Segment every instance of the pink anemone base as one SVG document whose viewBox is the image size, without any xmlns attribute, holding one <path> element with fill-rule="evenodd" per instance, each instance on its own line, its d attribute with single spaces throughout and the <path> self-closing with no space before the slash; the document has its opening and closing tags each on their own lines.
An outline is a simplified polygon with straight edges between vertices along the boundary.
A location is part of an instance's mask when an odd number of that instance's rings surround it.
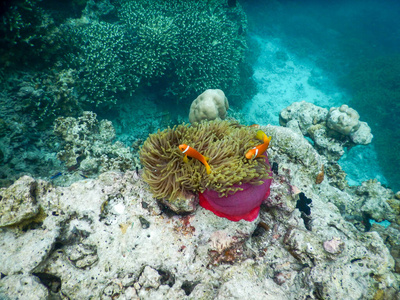
<svg viewBox="0 0 400 300">
<path fill-rule="evenodd" d="M 253 185 L 246 183 L 239 186 L 244 190 L 240 190 L 233 194 L 223 197 L 219 197 L 217 192 L 212 190 L 206 190 L 202 193 L 199 193 L 199 205 L 212 212 L 219 217 L 223 217 L 236 222 L 241 220 L 252 221 L 257 218 L 262 202 L 267 199 L 270 193 L 270 186 L 273 179 L 267 179 L 260 185 Z M 268 158 L 265 158 L 268 165 L 269 165 Z M 272 173 L 268 174 L 272 177 Z"/>
</svg>

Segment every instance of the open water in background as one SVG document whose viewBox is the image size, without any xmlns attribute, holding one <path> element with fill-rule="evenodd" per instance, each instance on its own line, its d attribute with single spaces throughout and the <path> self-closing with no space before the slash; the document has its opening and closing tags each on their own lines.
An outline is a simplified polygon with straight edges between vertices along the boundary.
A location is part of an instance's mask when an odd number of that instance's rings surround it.
<svg viewBox="0 0 400 300">
<path fill-rule="evenodd" d="M 294 74 L 291 76 L 284 72 L 274 77 L 278 80 L 286 76 L 275 88 L 273 81 L 267 82 L 274 71 L 274 65 L 265 63 L 268 59 L 255 62 L 256 80 L 261 90 L 251 104 L 254 112 L 249 118 L 261 122 L 255 115 L 260 113 L 260 108 L 264 108 L 262 122 L 276 124 L 278 120 L 278 113 L 292 97 L 292 102 L 303 100 L 327 107 L 347 104 L 359 112 L 361 121 L 366 121 L 372 129 L 374 138 L 371 146 L 357 146 L 346 153 L 342 166 L 349 175 L 350 182 L 356 182 L 356 175 L 362 180 L 374 177 L 390 186 L 395 192 L 400 190 L 400 176 L 398 172 L 400 165 L 400 119 L 399 115 L 400 103 L 400 1 L 389 0 L 383 1 L 344 0 L 340 1 L 247 1 L 243 3 L 249 20 L 250 36 L 258 40 L 259 56 L 268 55 L 268 51 L 286 53 L 289 59 L 294 60 Z M 324 95 L 320 96 L 313 93 L 305 93 L 301 98 L 298 91 L 291 90 L 290 81 L 301 75 L 302 71 L 308 68 L 317 72 L 325 79 L 305 82 Z M 268 107 L 260 103 L 268 97 Z M 257 70 L 266 73 L 257 76 Z M 346 158 L 354 161 L 347 165 Z M 266 82 L 263 88 L 262 77 Z M 358 163 L 358 170 L 353 167 Z"/>
</svg>

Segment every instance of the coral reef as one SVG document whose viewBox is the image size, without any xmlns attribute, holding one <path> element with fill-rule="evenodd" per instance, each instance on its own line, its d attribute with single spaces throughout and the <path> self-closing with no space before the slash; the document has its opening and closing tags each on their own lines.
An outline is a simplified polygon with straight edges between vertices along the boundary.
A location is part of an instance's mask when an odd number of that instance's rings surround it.
<svg viewBox="0 0 400 300">
<path fill-rule="evenodd" d="M 225 119 L 229 105 L 228 101 L 223 91 L 218 89 L 208 89 L 197 97 L 192 103 L 190 107 L 189 118 L 190 123 L 194 123 L 199 122 L 203 120 L 214 120 L 218 118 L 221 119 Z"/>
<path fill-rule="evenodd" d="M 12 71 L 22 66 L 30 68 L 34 65 L 46 66 L 57 61 L 62 42 L 62 35 L 51 14 L 40 6 L 40 0 L 17 0 L 15 1 L 7 1 L 2 4 L 2 22 L 0 22 L 0 60 L 2 65 L 6 71 Z"/>
<path fill-rule="evenodd" d="M 144 144 L 140 151 L 140 159 L 144 169 L 143 178 L 150 186 L 155 198 L 161 199 L 165 198 L 173 202 L 177 198 L 184 198 L 194 193 L 203 192 L 206 188 L 217 191 L 221 197 L 240 190 L 240 184 L 247 183 L 254 185 L 263 183 L 262 180 L 268 178 L 269 166 L 263 159 L 248 160 L 244 156 L 245 152 L 250 148 L 260 143 L 255 137 L 256 136 L 254 128 L 244 127 L 235 122 L 215 120 L 215 121 L 197 123 L 191 126 L 181 125 L 151 134 Z M 205 156 L 210 158 L 208 162 L 211 167 L 211 173 L 207 174 L 202 163 L 194 159 L 187 163 L 183 162 L 183 156 L 178 147 L 181 143 L 189 145 Z"/>
<path fill-rule="evenodd" d="M 92 174 L 109 170 L 118 170 L 123 171 L 135 168 L 138 163 L 132 152 L 119 141 L 115 142 L 115 131 L 110 121 L 106 120 L 98 121 L 95 113 L 85 111 L 80 118 L 66 117 L 68 118 L 61 117 L 56 119 L 54 127 L 54 133 L 60 136 L 64 141 L 64 149 L 57 153 L 57 157 L 64 162 L 67 167 L 79 169 L 85 174 Z"/>
<path fill-rule="evenodd" d="M 350 133 L 354 132 L 358 129 L 359 125 L 359 114 L 353 109 L 348 107 L 347 105 L 343 104 L 340 108 L 332 107 L 329 111 L 327 118 L 327 126 L 332 129 L 344 135 L 350 135 Z"/>
<path fill-rule="evenodd" d="M 55 71 L 51 73 L 47 72 L 42 73 L 38 72 L 34 76 L 26 75 L 22 78 L 17 80 L 18 84 L 18 91 L 14 94 L 18 101 L 24 104 L 24 111 L 28 112 L 35 121 L 39 123 L 40 127 L 44 128 L 52 124 L 56 117 L 63 116 L 75 116 L 82 112 L 76 96 L 73 91 L 77 80 L 76 71 L 69 69 L 65 69 L 58 72 Z"/>
<path fill-rule="evenodd" d="M 75 50 L 68 54 L 69 66 L 77 70 L 81 80 L 76 85 L 78 92 L 82 95 L 80 100 L 84 103 L 94 104 L 98 105 L 104 102 L 109 105 L 116 102 L 115 96 L 117 92 L 128 90 L 132 92 L 136 89 L 140 80 L 136 73 L 136 68 L 133 66 L 136 54 L 131 49 L 134 44 L 127 36 L 126 31 L 123 27 L 105 22 L 90 22 L 84 18 L 78 21 L 73 21 L 67 26 L 66 33 Z"/>
<path fill-rule="evenodd" d="M 162 95 L 170 94 L 169 100 L 193 99 L 210 86 L 228 87 L 239 83 L 239 65 L 243 60 L 246 43 L 247 22 L 245 14 L 240 5 L 229 7 L 221 0 L 203 2 L 193 1 L 124 1 L 120 0 L 82 1 L 68 1 L 59 6 L 54 6 L 46 1 L 34 0 L 7 1 L 3 4 L 0 28 L 0 60 L 4 67 L 0 71 L 1 92 L 0 99 L 0 186 L 8 186 L 19 176 L 26 174 L 43 178 L 59 172 L 66 173 L 54 154 L 59 151 L 60 140 L 52 134 L 52 123 L 58 117 L 78 117 L 85 110 L 95 109 L 95 105 L 112 106 L 118 99 L 134 104 L 134 110 L 149 88 L 155 92 L 158 101 L 150 105 L 157 105 L 157 116 L 152 115 L 144 104 L 143 115 L 155 119 L 150 122 L 142 122 L 143 133 L 121 138 L 125 144 L 138 148 L 149 132 L 177 123 L 174 116 L 159 105 Z M 95 174 L 96 169 L 112 169 L 116 166 L 98 167 L 110 162 L 100 163 L 88 160 L 83 163 L 84 170 Z M 128 121 L 122 120 L 124 127 L 133 127 L 130 123 L 133 118 Z M 114 117 L 121 107 L 115 107 Z M 101 109 L 96 110 L 100 117 Z"/>
<path fill-rule="evenodd" d="M 15 182 L 19 189 L 1 189 L 2 194 L 15 195 L 30 188 L 35 197 L 36 203 L 45 217 L 39 222 L 27 227 L 7 226 L 0 229 L 0 299 L 33 292 L 42 298 L 51 297 L 114 299 L 234 299 L 251 297 L 257 299 L 399 299 L 400 270 L 392 256 L 399 253 L 400 236 L 398 228 L 392 224 L 387 228 L 374 224 L 370 233 L 356 228 L 342 216 L 338 207 L 354 205 L 361 196 L 367 199 L 367 194 L 385 195 L 384 188 L 372 183 L 360 188 L 359 197 L 352 189 L 338 190 L 327 179 L 316 185 L 315 178 L 326 161 L 303 136 L 288 128 L 267 126 L 260 129 L 272 137 L 268 155 L 272 163 L 277 163 L 272 175 L 271 194 L 254 222 L 231 222 L 200 207 L 189 215 L 175 215 L 159 206 L 158 202 L 147 189 L 147 185 L 135 171 L 102 173 L 98 178 L 81 181 L 67 187 L 56 187 L 46 181 L 25 177 Z M 310 205 L 312 230 L 307 229 L 296 206 L 297 194 L 299 190 L 313 200 Z M 386 194 L 398 200 L 400 196 Z"/>
<path fill-rule="evenodd" d="M 367 123 L 359 121 L 359 114 L 353 109 L 348 107 L 348 106 L 344 104 L 338 108 L 334 107 L 330 108 L 327 118 L 326 123 L 327 127 L 336 131 L 345 136 L 349 136 L 351 141 L 356 144 L 361 144 L 365 145 L 371 143 L 372 137 L 371 130 L 367 124 Z"/>
<path fill-rule="evenodd" d="M 344 153 L 344 148 L 349 148 L 358 145 L 365 145 L 371 143 L 372 137 L 371 130 L 367 123 L 359 121 L 359 115 L 355 110 L 344 105 L 338 108 L 333 107 L 329 110 L 304 101 L 300 102 L 295 102 L 280 112 L 279 120 L 281 125 L 300 131 L 304 135 L 311 138 L 314 143 L 315 148 L 322 154 L 326 156 L 329 161 L 337 161 Z"/>
<path fill-rule="evenodd" d="M 114 9 L 100 10 L 107 14 L 114 14 L 113 18 L 102 18 L 98 13 L 91 13 L 91 1 L 85 10 L 85 15 L 79 19 L 72 20 L 63 28 L 71 49 L 67 65 L 77 70 L 81 78 L 78 87 L 79 92 L 88 96 L 81 101 L 98 105 L 115 103 L 117 92 L 126 91 L 132 94 L 139 85 L 158 84 L 162 81 L 169 83 L 166 92 L 181 100 L 200 93 L 211 86 L 226 88 L 236 85 L 240 79 L 239 64 L 243 59 L 246 46 L 245 33 L 247 27 L 245 14 L 239 5 L 233 8 L 227 8 L 223 1 L 213 1 L 213 4 L 200 1 L 135 1 L 118 0 L 110 2 Z M 119 18 L 119 22 L 109 22 L 115 18 Z"/>
<path fill-rule="evenodd" d="M 42 73 L 38 72 L 36 77 L 29 74 L 15 74 L 1 82 L 0 105 L 0 186 L 9 186 L 15 180 L 25 174 L 46 177 L 51 173 L 60 168 L 61 164 L 55 156 L 57 145 L 57 139 L 52 133 L 52 122 L 59 112 L 61 107 L 65 108 L 64 113 L 73 115 L 78 112 L 74 110 L 74 97 L 71 97 L 69 87 L 63 87 L 62 83 L 64 79 L 54 74 L 47 76 Z M 43 86 L 38 85 L 43 82 Z"/>
</svg>

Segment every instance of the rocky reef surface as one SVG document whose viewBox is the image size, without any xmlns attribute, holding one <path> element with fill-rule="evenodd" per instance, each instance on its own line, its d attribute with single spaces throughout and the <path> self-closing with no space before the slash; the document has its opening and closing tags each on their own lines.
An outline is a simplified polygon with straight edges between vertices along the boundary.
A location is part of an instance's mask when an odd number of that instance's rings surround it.
<svg viewBox="0 0 400 300">
<path fill-rule="evenodd" d="M 49 182 L 24 175 L 11 186 L 0 190 L 0 299 L 90 299 L 341 299 L 398 299 L 400 278 L 399 273 L 400 234 L 398 220 L 400 196 L 385 188 L 375 181 L 364 182 L 363 186 L 348 188 L 344 173 L 338 165 L 317 152 L 301 133 L 285 127 L 267 126 L 262 128 L 272 139 L 268 154 L 274 171 L 270 197 L 262 207 L 259 217 L 254 222 L 231 222 L 200 207 L 193 213 L 178 215 L 155 200 L 148 191 L 139 171 L 105 172 L 96 179 L 83 180 L 66 187 L 55 186 Z M 386 228 L 368 223 L 368 218 L 385 219 L 390 208 L 390 225 Z"/>
</svg>

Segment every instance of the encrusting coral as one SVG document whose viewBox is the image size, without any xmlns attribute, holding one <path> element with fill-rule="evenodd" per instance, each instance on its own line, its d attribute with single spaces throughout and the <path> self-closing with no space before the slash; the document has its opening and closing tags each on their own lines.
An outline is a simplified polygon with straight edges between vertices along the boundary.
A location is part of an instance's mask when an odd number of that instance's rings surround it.
<svg viewBox="0 0 400 300">
<path fill-rule="evenodd" d="M 143 179 L 148 183 L 155 198 L 160 199 L 165 198 L 170 201 L 195 193 L 202 192 L 207 189 L 217 191 L 221 197 L 232 194 L 241 189 L 240 185 L 247 183 L 254 185 L 261 185 L 269 176 L 270 167 L 264 159 L 257 159 L 249 160 L 245 158 L 246 151 L 260 143 L 256 138 L 256 132 L 254 128 L 242 126 L 236 122 L 215 120 L 207 122 L 203 122 L 190 126 L 183 124 L 150 135 L 143 145 L 140 152 L 140 160 L 144 167 Z M 187 144 L 194 148 L 205 156 L 210 158 L 208 162 L 211 167 L 211 173 L 207 174 L 204 165 L 194 158 L 187 163 L 183 162 L 183 155 L 177 146 L 181 144 Z"/>
</svg>

